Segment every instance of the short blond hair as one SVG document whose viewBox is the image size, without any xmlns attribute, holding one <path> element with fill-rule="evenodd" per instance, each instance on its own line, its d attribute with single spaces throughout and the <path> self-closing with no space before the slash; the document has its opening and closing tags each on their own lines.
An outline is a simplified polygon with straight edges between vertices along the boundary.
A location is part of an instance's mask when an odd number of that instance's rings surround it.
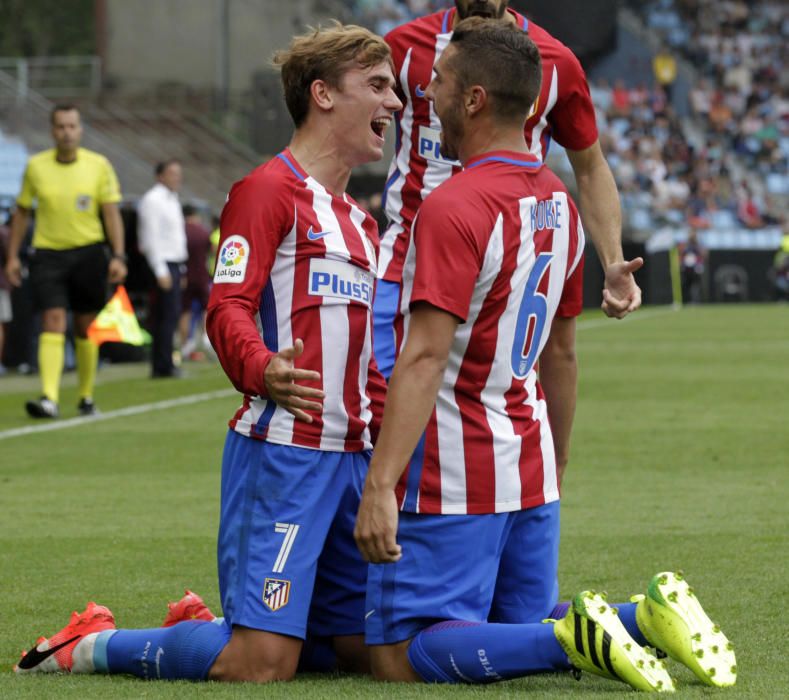
<svg viewBox="0 0 789 700">
<path fill-rule="evenodd" d="M 391 62 L 391 51 L 383 39 L 367 29 L 356 25 L 344 25 L 335 20 L 330 27 L 310 28 L 308 32 L 293 38 L 288 49 L 277 51 L 273 57 L 274 65 L 280 67 L 285 102 L 296 127 L 302 126 L 309 111 L 311 85 L 316 80 L 321 80 L 338 89 L 345 71 L 354 64 L 362 68 L 368 68 L 385 61 Z"/>
</svg>

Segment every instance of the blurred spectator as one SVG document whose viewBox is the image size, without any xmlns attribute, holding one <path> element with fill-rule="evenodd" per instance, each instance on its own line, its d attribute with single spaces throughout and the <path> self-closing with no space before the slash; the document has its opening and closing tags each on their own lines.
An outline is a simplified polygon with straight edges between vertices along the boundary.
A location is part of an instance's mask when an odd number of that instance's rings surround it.
<svg viewBox="0 0 789 700">
<path fill-rule="evenodd" d="M 668 100 L 671 101 L 672 88 L 677 76 L 677 65 L 676 60 L 667 47 L 662 47 L 653 58 L 653 68 L 654 76 L 657 82 L 663 89 Z"/>
<path fill-rule="evenodd" d="M 209 259 L 212 252 L 211 233 L 204 225 L 198 211 L 192 205 L 185 205 L 183 209 L 188 257 L 186 267 L 186 285 L 183 291 L 182 308 L 179 330 L 182 357 L 194 360 L 201 359 L 198 348 L 202 344 L 205 331 L 205 311 L 207 306 L 211 280 L 209 272 Z"/>
<path fill-rule="evenodd" d="M 696 228 L 691 228 L 686 241 L 678 244 L 678 253 L 683 303 L 700 303 L 702 299 L 702 288 L 703 278 L 706 266 L 707 252 L 698 240 Z"/>
<path fill-rule="evenodd" d="M 748 228 L 753 229 L 762 228 L 765 224 L 760 209 L 747 185 L 743 183 L 738 189 L 737 196 L 737 217 L 738 221 Z"/>
<path fill-rule="evenodd" d="M 175 366 L 173 355 L 174 336 L 182 310 L 181 305 L 182 284 L 186 281 L 182 270 L 188 257 L 184 218 L 178 196 L 182 181 L 182 166 L 177 160 L 172 159 L 158 163 L 155 169 L 157 183 L 143 195 L 138 205 L 138 243 L 140 250 L 145 256 L 156 279 L 156 284 L 151 305 L 152 327 L 152 378 L 180 377 L 180 370 Z"/>
<path fill-rule="evenodd" d="M 6 255 L 9 233 L 9 229 L 2 223 L 0 223 L 0 376 L 6 374 L 6 369 L 3 364 L 5 332 L 5 324 L 12 320 L 12 311 L 10 291 L 11 287 L 4 271 L 6 263 Z"/>
<path fill-rule="evenodd" d="M 789 301 L 789 233 L 784 233 L 781 247 L 777 252 L 774 259 L 773 267 L 770 271 L 769 275 L 773 284 L 774 296 L 776 300 Z"/>
<path fill-rule="evenodd" d="M 629 115 L 631 106 L 630 94 L 626 88 L 624 82 L 620 79 L 615 82 L 614 88 L 611 94 L 611 105 L 613 109 L 613 114 L 617 116 L 625 116 Z"/>
<path fill-rule="evenodd" d="M 216 214 L 212 214 L 211 226 L 212 228 L 210 236 L 211 250 L 209 255 L 208 264 L 209 276 L 213 278 L 216 262 L 216 256 L 218 249 L 220 237 L 220 217 Z"/>
</svg>

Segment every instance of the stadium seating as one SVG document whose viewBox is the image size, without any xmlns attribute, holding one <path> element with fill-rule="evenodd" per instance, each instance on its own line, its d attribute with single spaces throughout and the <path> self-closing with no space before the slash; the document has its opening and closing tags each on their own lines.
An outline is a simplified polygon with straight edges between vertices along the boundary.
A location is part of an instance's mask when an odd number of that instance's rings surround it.
<svg viewBox="0 0 789 700">
<path fill-rule="evenodd" d="M 782 88 L 782 53 L 789 19 L 785 4 L 766 1 L 717 3 L 710 0 L 658 0 L 647 3 L 631 1 L 627 3 L 642 21 L 648 35 L 670 47 L 693 77 L 694 83 L 689 95 L 692 119 L 687 122 L 685 132 L 694 132 L 702 144 L 700 155 L 707 159 L 707 173 L 697 173 L 691 189 L 713 186 L 717 191 L 705 193 L 706 202 L 689 202 L 691 215 L 700 217 L 712 228 L 758 228 L 785 223 L 785 213 L 789 199 L 789 141 L 786 130 L 789 107 Z"/>
</svg>

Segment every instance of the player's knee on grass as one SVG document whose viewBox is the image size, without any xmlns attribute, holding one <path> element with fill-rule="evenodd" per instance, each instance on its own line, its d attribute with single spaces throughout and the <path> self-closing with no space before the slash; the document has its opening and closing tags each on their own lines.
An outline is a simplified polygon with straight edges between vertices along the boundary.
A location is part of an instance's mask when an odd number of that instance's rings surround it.
<svg viewBox="0 0 789 700">
<path fill-rule="evenodd" d="M 302 644 L 302 640 L 294 637 L 234 626 L 231 639 L 219 656 L 209 672 L 209 680 L 236 682 L 256 682 L 261 683 L 290 680 L 295 676 Z"/>
<path fill-rule="evenodd" d="M 403 682 L 422 682 L 422 678 L 416 673 L 410 664 L 407 653 L 410 640 L 394 644 L 370 646 L 370 655 L 372 672 L 375 679 L 380 681 Z"/>
</svg>

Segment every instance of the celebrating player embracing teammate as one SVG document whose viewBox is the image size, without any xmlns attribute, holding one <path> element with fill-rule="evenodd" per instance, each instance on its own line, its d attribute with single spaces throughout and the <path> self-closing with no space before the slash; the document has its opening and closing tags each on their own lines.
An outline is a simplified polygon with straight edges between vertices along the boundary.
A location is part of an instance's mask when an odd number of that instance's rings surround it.
<svg viewBox="0 0 789 700">
<path fill-rule="evenodd" d="M 528 34 L 540 51 L 542 63 L 542 85 L 534 102 L 530 107 L 524 130 L 528 151 L 543 161 L 553 139 L 566 148 L 579 187 L 579 202 L 587 232 L 594 243 L 605 272 L 602 307 L 609 316 L 621 317 L 641 306 L 641 292 L 631 274 L 644 263 L 640 258 L 624 262 L 621 245 L 621 215 L 615 182 L 598 143 L 594 110 L 583 69 L 570 50 L 547 32 L 508 7 L 508 0 L 455 0 L 455 7 L 414 20 L 393 30 L 385 37 L 392 49 L 399 95 L 405 107 L 397 114 L 395 155 L 390 166 L 384 193 L 385 211 L 391 224 L 382 236 L 378 287 L 374 310 L 376 355 L 380 370 L 388 377 L 402 339 L 402 318 L 397 308 L 404 261 L 415 216 L 425 196 L 461 168 L 456 158 L 446 158 L 440 151 L 441 122 L 424 90 L 432 80 L 433 68 L 448 45 L 457 22 L 470 16 L 503 19 Z"/>
</svg>

